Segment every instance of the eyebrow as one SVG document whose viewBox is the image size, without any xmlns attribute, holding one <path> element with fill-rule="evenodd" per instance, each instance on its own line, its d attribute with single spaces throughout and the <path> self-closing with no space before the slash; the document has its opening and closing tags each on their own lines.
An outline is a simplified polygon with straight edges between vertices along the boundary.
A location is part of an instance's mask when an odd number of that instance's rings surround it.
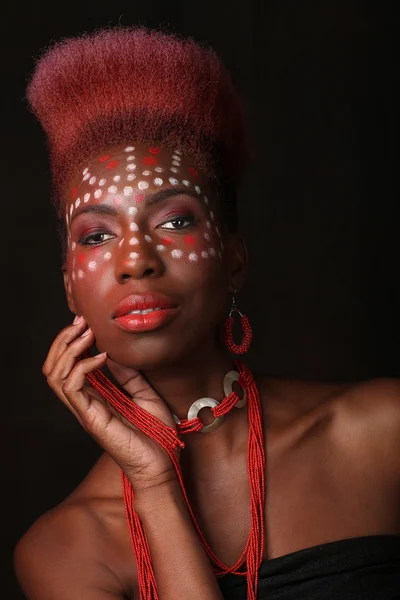
<svg viewBox="0 0 400 600">
<path fill-rule="evenodd" d="M 144 202 L 147 207 L 153 206 L 165 200 L 174 196 L 183 194 L 194 198 L 199 201 L 200 197 L 196 194 L 186 187 L 175 187 L 162 190 L 146 196 Z M 106 204 L 97 204 L 91 205 L 84 206 L 74 212 L 70 220 L 70 224 L 79 215 L 87 213 L 92 213 L 113 216 L 118 216 L 118 211 L 113 207 Z"/>
</svg>

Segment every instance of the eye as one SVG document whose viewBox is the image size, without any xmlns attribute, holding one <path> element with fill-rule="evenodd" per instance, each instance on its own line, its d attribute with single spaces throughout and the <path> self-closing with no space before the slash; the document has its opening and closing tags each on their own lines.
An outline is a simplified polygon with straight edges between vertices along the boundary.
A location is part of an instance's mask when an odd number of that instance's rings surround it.
<svg viewBox="0 0 400 600">
<path fill-rule="evenodd" d="M 189 215 L 183 216 L 178 216 L 165 222 L 159 226 L 164 229 L 175 230 L 184 230 L 188 229 L 192 227 L 196 224 L 196 217 Z"/>
<path fill-rule="evenodd" d="M 107 241 L 116 237 L 114 234 L 98 231 L 100 232 L 95 232 L 85 236 L 80 239 L 79 242 L 82 246 L 99 245 Z"/>
</svg>

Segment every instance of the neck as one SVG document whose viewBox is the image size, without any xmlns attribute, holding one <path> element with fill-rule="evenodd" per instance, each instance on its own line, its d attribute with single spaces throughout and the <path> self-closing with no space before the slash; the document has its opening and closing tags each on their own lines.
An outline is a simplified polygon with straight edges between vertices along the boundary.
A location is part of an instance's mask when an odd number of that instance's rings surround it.
<svg viewBox="0 0 400 600">
<path fill-rule="evenodd" d="M 177 365 L 169 365 L 161 369 L 144 372 L 146 379 L 155 390 L 163 399 L 172 413 L 181 419 L 186 419 L 188 411 L 193 402 L 203 397 L 210 397 L 221 402 L 225 396 L 223 389 L 223 379 L 227 372 L 234 369 L 233 361 L 226 350 L 216 347 L 208 346 L 197 349 L 195 355 L 191 354 Z M 215 432 L 190 434 L 184 437 L 185 445 L 193 449 L 199 448 L 203 454 L 207 448 L 211 451 L 223 452 L 223 446 L 228 454 L 233 448 L 247 439 L 248 430 L 247 413 L 247 408 L 233 409 L 226 415 L 223 423 Z M 215 417 L 205 409 L 200 416 L 205 424 L 211 422 Z"/>
<path fill-rule="evenodd" d="M 145 378 L 155 390 L 163 399 L 172 413 L 182 419 L 187 418 L 187 412 L 193 402 L 203 397 L 211 397 L 220 402 L 224 397 L 223 382 L 225 374 L 230 370 L 234 369 L 233 360 L 225 350 L 217 348 L 204 347 L 196 350 L 195 354 L 191 354 L 186 359 L 180 360 L 178 365 L 170 364 L 156 370 L 144 371 Z"/>
</svg>

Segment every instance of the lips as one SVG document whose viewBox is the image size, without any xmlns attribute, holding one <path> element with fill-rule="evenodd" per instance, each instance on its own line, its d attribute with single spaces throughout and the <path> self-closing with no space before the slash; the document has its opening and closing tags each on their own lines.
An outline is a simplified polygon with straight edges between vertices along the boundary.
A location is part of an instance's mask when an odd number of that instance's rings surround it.
<svg viewBox="0 0 400 600">
<path fill-rule="evenodd" d="M 167 323 L 174 317 L 178 310 L 178 305 L 168 297 L 156 294 L 147 294 L 143 295 L 133 295 L 124 299 L 117 308 L 115 313 L 114 320 L 115 324 L 122 329 L 129 332 L 141 332 L 152 331 L 159 328 Z"/>
<path fill-rule="evenodd" d="M 114 314 L 114 318 L 122 317 L 133 311 L 167 310 L 176 308 L 177 304 L 168 297 L 160 294 L 148 293 L 150 294 L 136 295 L 131 295 L 124 299 L 118 306 Z"/>
</svg>

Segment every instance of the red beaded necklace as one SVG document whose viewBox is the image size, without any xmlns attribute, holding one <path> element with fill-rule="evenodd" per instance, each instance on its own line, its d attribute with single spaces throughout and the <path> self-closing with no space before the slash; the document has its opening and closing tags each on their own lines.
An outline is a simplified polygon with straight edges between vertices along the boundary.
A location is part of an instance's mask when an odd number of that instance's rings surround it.
<svg viewBox="0 0 400 600">
<path fill-rule="evenodd" d="M 203 425 L 198 417 L 190 420 L 184 420 L 177 424 L 177 430 L 166 425 L 134 403 L 131 397 L 119 389 L 100 371 L 89 374 L 87 378 L 90 384 L 115 408 L 131 423 L 161 445 L 168 454 L 174 466 L 189 511 L 197 532 L 212 563 L 216 576 L 222 576 L 228 573 L 247 577 L 248 600 L 256 600 L 258 584 L 258 571 L 263 558 L 264 543 L 265 469 L 265 453 L 260 400 L 258 390 L 250 370 L 241 361 L 235 361 L 235 366 L 239 374 L 238 384 L 247 391 L 249 429 L 247 458 L 250 493 L 250 529 L 248 539 L 242 552 L 235 564 L 230 567 L 221 562 L 209 546 L 201 531 L 191 508 L 184 485 L 182 473 L 176 451 L 177 447 L 184 448 L 184 444 L 177 435 L 200 431 Z M 159 600 L 150 551 L 142 524 L 134 509 L 134 491 L 127 477 L 122 471 L 122 480 L 125 508 L 133 551 L 136 559 L 140 600 Z M 233 390 L 223 401 L 211 410 L 215 418 L 225 416 L 241 398 Z M 246 560 L 247 570 L 239 569 Z"/>
</svg>

